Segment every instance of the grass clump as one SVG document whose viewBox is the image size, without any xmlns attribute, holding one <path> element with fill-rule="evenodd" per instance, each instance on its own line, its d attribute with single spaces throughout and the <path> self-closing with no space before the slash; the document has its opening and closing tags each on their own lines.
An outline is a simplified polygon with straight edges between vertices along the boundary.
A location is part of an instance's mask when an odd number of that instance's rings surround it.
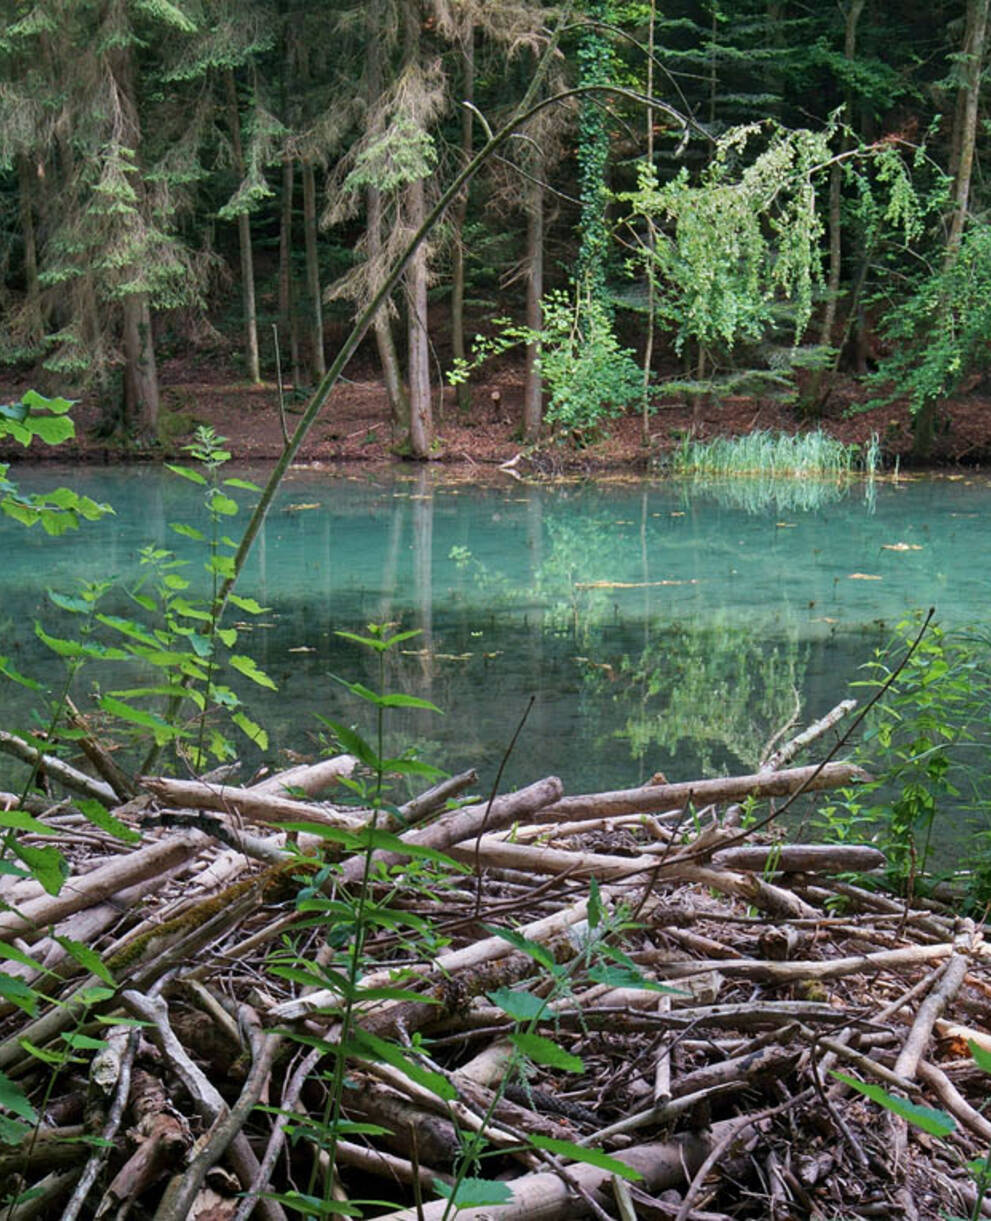
<svg viewBox="0 0 991 1221">
<path fill-rule="evenodd" d="M 670 466 L 673 473 L 718 476 L 750 476 L 795 477 L 812 476 L 817 478 L 838 479 L 861 473 L 873 474 L 879 466 L 879 448 L 874 441 L 865 448 L 840 442 L 820 430 L 797 434 L 758 430 L 733 438 L 717 437 L 707 442 L 686 438 L 672 456 Z"/>
</svg>

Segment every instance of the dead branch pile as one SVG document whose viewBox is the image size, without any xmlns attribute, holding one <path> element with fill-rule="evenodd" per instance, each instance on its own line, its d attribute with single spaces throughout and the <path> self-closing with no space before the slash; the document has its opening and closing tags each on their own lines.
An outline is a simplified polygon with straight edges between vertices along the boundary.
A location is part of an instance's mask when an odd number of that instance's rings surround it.
<svg viewBox="0 0 991 1221">
<path fill-rule="evenodd" d="M 554 777 L 512 794 L 446 809 L 475 777 L 459 776 L 381 820 L 407 845 L 377 848 L 372 863 L 340 846 L 336 831 L 361 827 L 370 813 L 308 799 L 354 763 L 346 758 L 295 769 L 247 787 L 146 777 L 133 797 L 64 765 L 50 774 L 69 791 L 112 799 L 119 820 L 142 834 L 136 847 L 95 829 L 66 801 L 39 815 L 51 834 L 25 833 L 25 842 L 60 843 L 76 866 L 56 897 L 31 880 L 1 877 L 0 942 L 5 943 L 0 1070 L 32 1099 L 41 1123 L 17 1144 L 0 1144 L 0 1196 L 22 1195 L 5 1218 L 279 1219 L 357 1200 L 395 1201 L 362 1212 L 405 1221 L 446 1215 L 435 1183 L 452 1184 L 467 1137 L 485 1127 L 486 1160 L 469 1174 L 507 1182 L 512 1202 L 469 1208 L 457 1215 L 485 1219 L 598 1217 L 649 1218 L 935 1217 L 980 1208 L 964 1165 L 991 1145 L 991 1123 L 981 1112 L 986 1080 L 968 1054 L 967 1039 L 988 1047 L 989 951 L 974 924 L 930 903 L 904 903 L 839 876 L 879 870 L 882 856 L 870 846 L 776 845 L 740 828 L 740 801 L 754 797 L 765 815 L 780 798 L 851 782 L 857 771 L 845 763 L 567 798 Z M 343 912 L 363 886 L 369 901 L 430 920 L 428 937 L 379 921 L 367 931 L 354 1036 L 344 1068 L 343 1114 L 354 1126 L 330 1145 L 316 1136 L 329 1111 L 342 1019 L 341 986 L 317 987 L 354 931 Z M 535 1029 L 583 1063 L 569 1073 L 515 1053 L 513 1021 L 491 998 L 506 989 L 546 998 Z M 943 1141 L 922 1135 L 833 1077 L 831 1068 L 953 1115 L 957 1130 Z M 641 1174 L 635 1183 L 554 1150 L 555 1139 L 606 1152 Z M 547 963 L 491 928 L 514 929 L 547 955 Z M 332 903 L 308 913 L 295 902 L 301 888 Z M 326 871 L 300 860 L 319 851 L 340 866 Z M 421 857 L 424 848 L 446 853 L 460 868 Z M 609 953 L 590 952 L 598 935 Z"/>
</svg>

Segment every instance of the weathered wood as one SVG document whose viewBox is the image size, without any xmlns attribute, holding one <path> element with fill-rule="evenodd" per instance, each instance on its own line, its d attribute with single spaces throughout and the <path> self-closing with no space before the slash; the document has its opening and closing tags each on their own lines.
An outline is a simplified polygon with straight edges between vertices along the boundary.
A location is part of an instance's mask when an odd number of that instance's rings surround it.
<svg viewBox="0 0 991 1221">
<path fill-rule="evenodd" d="M 453 844 L 473 839 L 488 831 L 499 829 L 519 819 L 534 817 L 541 809 L 558 800 L 564 788 L 557 777 L 547 777 L 516 792 L 496 797 L 492 802 L 466 806 L 442 815 L 429 826 L 402 833 L 401 837 L 407 844 L 444 851 Z M 342 880 L 351 883 L 359 881 L 365 872 L 365 856 L 356 856 L 345 862 L 341 874 Z M 402 863 L 409 858 L 399 851 L 393 852 L 377 851 L 374 855 L 375 862 L 389 866 Z"/>
<path fill-rule="evenodd" d="M 301 764 L 266 777 L 245 790 L 254 794 L 270 794 L 281 797 L 287 795 L 290 788 L 298 789 L 312 797 L 326 790 L 339 781 L 341 777 L 350 777 L 357 763 L 355 756 L 343 754 L 308 764 Z"/>
<path fill-rule="evenodd" d="M 18 937 L 29 938 L 74 913 L 108 898 L 118 892 L 143 880 L 163 873 L 195 855 L 208 841 L 200 832 L 190 831 L 147 844 L 131 853 L 117 858 L 89 873 L 67 879 L 58 896 L 44 895 L 21 904 L 17 911 L 0 912 L 0 938 Z"/>
<path fill-rule="evenodd" d="M 713 855 L 711 862 L 714 867 L 765 873 L 831 873 L 866 872 L 885 867 L 886 859 L 881 851 L 868 845 L 830 844 L 783 844 L 779 845 L 743 845 L 721 849 Z"/>
<path fill-rule="evenodd" d="M 811 792 L 838 787 L 867 779 L 867 773 L 857 766 L 846 762 L 832 762 L 827 764 L 745 776 L 643 786 L 638 788 L 567 797 L 542 810 L 540 821 L 552 821 L 633 813 L 665 811 L 692 803 L 696 805 L 740 801 L 746 798 L 788 797 L 800 791 Z"/>
<path fill-rule="evenodd" d="M 96 799 L 110 806 L 117 805 L 117 796 L 113 788 L 105 782 L 91 777 L 54 756 L 45 753 L 15 734 L 0 730 L 0 750 L 33 766 L 39 762 L 45 773 L 65 788 L 80 795 Z"/>
<path fill-rule="evenodd" d="M 176 807 L 220 811 L 252 821 L 264 823 L 307 822 L 331 827 L 356 829 L 366 824 L 365 820 L 353 813 L 335 809 L 323 804 L 310 804 L 270 793 L 259 793 L 254 790 L 231 786 L 207 784 L 201 781 L 172 779 L 163 777 L 141 777 L 141 786 L 168 805 Z"/>
<path fill-rule="evenodd" d="M 795 757 L 803 748 L 819 738 L 858 706 L 855 699 L 845 699 L 827 713 L 773 752 L 760 766 L 760 772 L 776 772 Z"/>
<path fill-rule="evenodd" d="M 516 1179 L 507 1184 L 513 1195 L 512 1203 L 464 1209 L 457 1213 L 459 1221 L 559 1221 L 563 1218 L 588 1217 L 590 1210 L 582 1199 L 576 1199 L 564 1181 L 554 1172 L 540 1172 Z M 669 1142 L 644 1144 L 614 1153 L 614 1157 L 637 1170 L 643 1177 L 642 1187 L 651 1192 L 658 1192 L 684 1183 L 686 1175 L 694 1172 L 702 1162 L 708 1149 L 708 1142 L 701 1136 L 689 1135 L 674 1138 Z M 445 1199 L 412 1208 L 399 1210 L 380 1217 L 378 1221 L 440 1221 L 450 1207 Z M 586 1164 L 568 1164 L 568 1175 L 587 1192 L 596 1192 L 608 1184 L 610 1177 L 608 1172 Z"/>
</svg>

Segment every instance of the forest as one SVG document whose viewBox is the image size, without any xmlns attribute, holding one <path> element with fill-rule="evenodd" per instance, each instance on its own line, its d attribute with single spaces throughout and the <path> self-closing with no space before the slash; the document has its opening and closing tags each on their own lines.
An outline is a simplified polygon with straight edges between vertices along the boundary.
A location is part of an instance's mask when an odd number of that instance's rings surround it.
<svg viewBox="0 0 991 1221">
<path fill-rule="evenodd" d="M 583 443 L 615 416 L 641 417 L 645 439 L 658 406 L 677 401 L 712 416 L 739 394 L 782 402 L 800 425 L 834 412 L 842 378 L 860 375 L 851 409 L 897 400 L 908 412 L 916 457 L 952 425 L 947 396 L 980 391 L 986 353 L 989 250 L 980 157 L 985 128 L 982 89 L 988 18 L 986 3 L 884 6 L 861 0 L 821 7 L 752 0 L 667 4 L 605 0 L 559 5 L 523 0 L 373 0 L 359 4 L 253 0 L 45 0 L 4 4 L 0 40 L 0 357 L 14 383 L 98 401 L 100 432 L 146 442 L 159 436 L 162 368 L 196 358 L 244 384 L 277 381 L 298 397 L 319 384 L 357 317 L 400 453 L 431 457 L 444 385 L 470 419 L 470 377 L 511 351 L 523 370 L 517 430 L 527 442 L 547 433 Z"/>
<path fill-rule="evenodd" d="M 784 0 L 573 0 L 0 0 L 0 455 L 61 460 L 0 465 L 0 1219 L 172 1221 L 360 1217 L 392 1221 L 869 1221 L 977 1221 L 991 1215 L 989 973 L 991 686 L 985 555 L 988 483 L 977 470 L 905 477 L 897 465 L 990 457 L 991 238 L 981 157 L 990 129 L 983 104 L 990 0 L 802 5 Z M 623 428 L 622 477 L 546 479 Z M 324 459 L 356 454 L 415 462 L 329 473 Z M 760 467 L 761 480 L 712 480 L 703 453 L 732 473 Z"/>
</svg>

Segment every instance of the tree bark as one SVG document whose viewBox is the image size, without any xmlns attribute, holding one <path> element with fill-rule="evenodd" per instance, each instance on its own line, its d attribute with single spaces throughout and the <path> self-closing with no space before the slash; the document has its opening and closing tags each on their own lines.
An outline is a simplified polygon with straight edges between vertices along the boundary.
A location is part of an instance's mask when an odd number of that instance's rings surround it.
<svg viewBox="0 0 991 1221">
<path fill-rule="evenodd" d="M 126 430 L 140 438 L 151 439 L 157 435 L 159 408 L 159 392 L 155 354 L 152 333 L 151 315 L 147 294 L 135 293 L 123 298 L 123 342 L 125 362 L 124 383 L 124 425 Z"/>
<path fill-rule="evenodd" d="M 529 184 L 527 218 L 527 244 L 526 327 L 533 332 L 540 332 L 542 325 L 543 265 L 544 243 L 544 211 L 543 164 L 539 152 L 533 159 L 533 181 Z M 523 420 L 524 439 L 534 442 L 539 436 L 542 424 L 542 379 L 539 364 L 539 345 L 536 341 L 527 345 L 526 350 Z"/>
<path fill-rule="evenodd" d="M 966 26 L 962 53 L 965 81 L 961 88 L 963 105 L 958 94 L 956 117 L 963 122 L 958 140 L 954 132 L 954 145 L 959 152 L 953 195 L 953 207 L 943 262 L 944 272 L 952 265 L 959 251 L 966 223 L 977 136 L 980 87 L 988 24 L 989 0 L 968 0 Z M 922 459 L 929 457 L 934 438 L 937 406 L 935 400 L 929 399 L 922 404 L 913 420 L 913 456 Z"/>
<path fill-rule="evenodd" d="M 403 382 L 388 307 L 384 307 L 376 313 L 373 323 L 373 330 L 394 429 L 408 433 L 410 418 L 409 400 Z M 382 45 L 377 33 L 385 19 L 383 0 L 372 0 L 368 10 L 369 25 L 366 46 L 366 69 L 368 114 L 373 114 L 379 103 L 383 88 Z M 377 187 L 369 186 L 366 192 L 367 231 L 366 235 L 368 260 L 372 281 L 378 276 L 382 257 L 382 196 Z M 371 291 L 378 285 L 370 284 Z"/>
<path fill-rule="evenodd" d="M 425 246 L 421 244 L 411 259 L 406 274 L 408 370 L 410 407 L 410 449 L 413 456 L 422 460 L 430 458 L 433 441 L 433 427 L 429 362 L 429 346 L 427 326 L 428 284 L 427 256 Z M 406 191 L 407 220 L 412 231 L 418 229 L 425 219 L 426 211 L 424 182 L 420 180 L 410 184 Z"/>
<path fill-rule="evenodd" d="M 429 345 L 427 308 L 428 272 L 426 243 L 421 243 L 408 264 L 405 276 L 407 314 L 407 351 L 410 410 L 409 444 L 411 455 L 420 460 L 429 459 L 434 438 L 429 369 Z M 404 9 L 404 59 L 408 70 L 417 63 L 420 52 L 421 11 L 417 0 L 407 0 Z M 404 192 L 405 220 L 410 231 L 417 231 L 426 219 L 425 182 L 421 179 L 409 183 Z"/>
<path fill-rule="evenodd" d="M 237 216 L 242 287 L 242 305 L 245 333 L 245 358 L 249 379 L 256 384 L 261 381 L 260 368 L 255 286 L 250 219 L 247 212 L 242 211 Z M 245 164 L 240 129 L 240 119 L 234 74 L 229 68 L 225 73 L 225 77 L 235 172 L 241 182 L 245 176 Z"/>
<path fill-rule="evenodd" d="M 288 336 L 292 381 L 294 388 L 301 384 L 299 340 L 294 301 L 294 285 L 292 267 L 292 224 L 294 193 L 294 164 L 290 156 L 283 160 L 282 187 L 282 201 L 280 227 L 279 303 L 280 328 L 283 338 Z"/>
<path fill-rule="evenodd" d="M 323 327 L 322 304 L 317 237 L 315 172 L 312 162 L 304 160 L 302 167 L 305 251 L 306 257 L 306 276 L 311 312 L 311 345 L 310 362 L 313 381 L 320 381 L 326 373 Z"/>
<path fill-rule="evenodd" d="M 21 229 L 24 248 L 24 267 L 27 332 L 26 338 L 31 346 L 41 341 L 44 329 L 38 274 L 36 237 L 34 221 L 34 201 L 35 195 L 31 163 L 26 156 L 21 155 L 17 159 Z"/>
<path fill-rule="evenodd" d="M 985 52 L 989 5 L 989 0 L 968 0 L 966 28 L 962 56 L 964 63 L 965 82 L 961 89 L 965 98 L 962 110 L 962 127 L 959 140 L 959 159 L 954 186 L 953 209 L 944 260 L 944 268 L 952 262 L 960 245 L 966 221 L 975 152 L 982 67 Z"/>
<path fill-rule="evenodd" d="M 452 212 L 452 282 L 451 301 L 452 355 L 456 361 L 463 361 L 466 355 L 464 323 L 465 271 L 463 231 L 467 213 L 469 189 L 466 185 Z M 468 16 L 463 34 L 462 56 L 463 70 L 464 100 L 470 103 L 474 101 L 475 60 L 474 55 L 474 25 Z M 462 110 L 462 128 L 461 153 L 464 164 L 470 161 L 473 149 L 473 127 L 474 115 L 467 105 Z M 471 408 L 471 393 L 467 381 L 457 385 L 457 401 L 459 409 L 466 412 Z"/>
</svg>

